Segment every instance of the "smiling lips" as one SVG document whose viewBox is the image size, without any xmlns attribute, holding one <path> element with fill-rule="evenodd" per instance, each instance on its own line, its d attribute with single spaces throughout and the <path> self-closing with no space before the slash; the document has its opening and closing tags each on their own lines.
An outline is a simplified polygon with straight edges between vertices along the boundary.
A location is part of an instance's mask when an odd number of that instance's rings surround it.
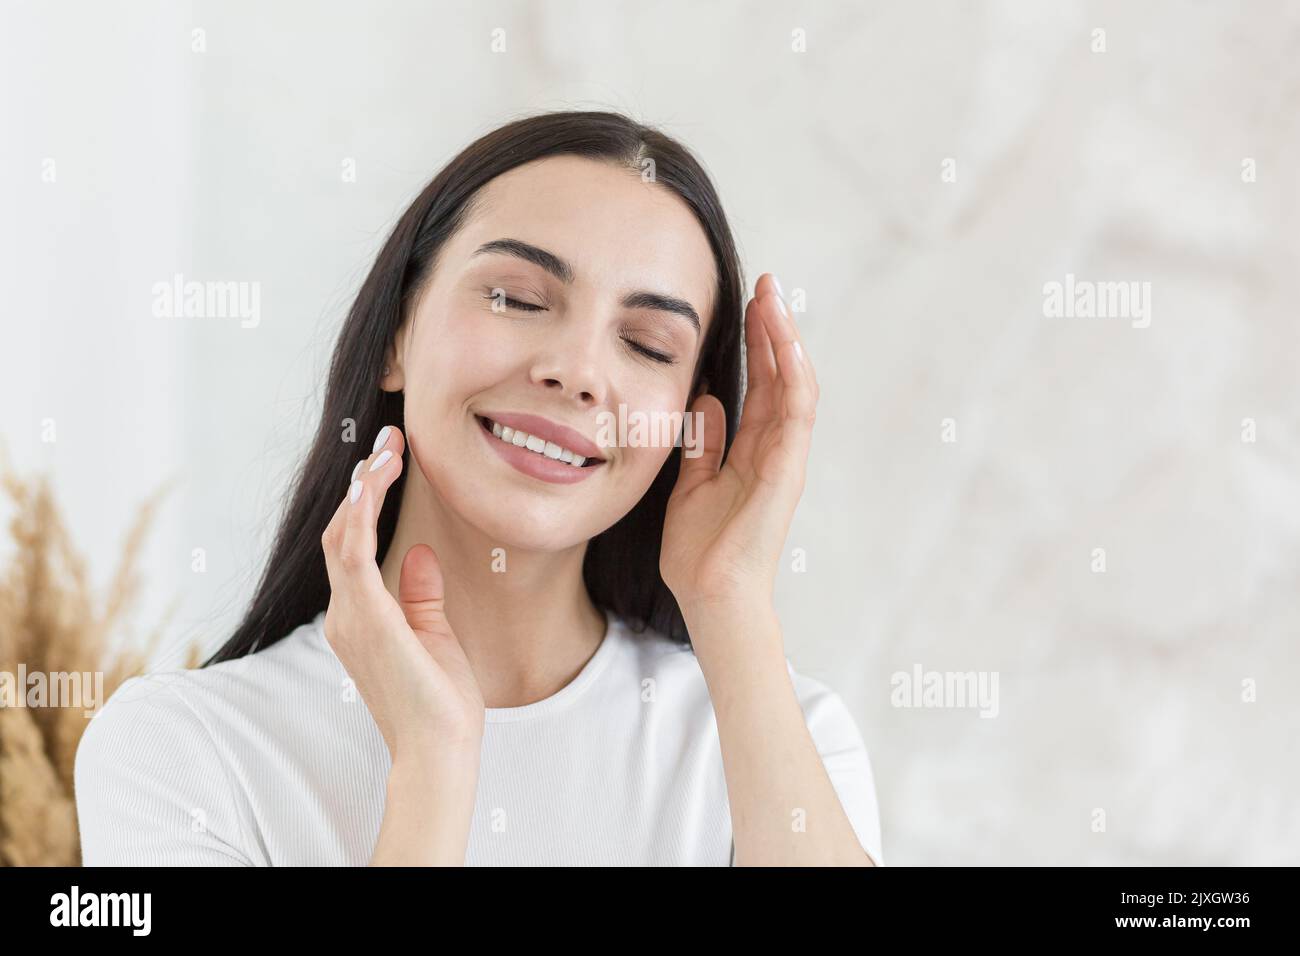
<svg viewBox="0 0 1300 956">
<path fill-rule="evenodd" d="M 584 480 L 605 462 L 598 448 L 577 431 L 539 417 L 520 413 L 488 412 L 476 417 L 486 438 L 506 461 L 524 474 L 553 483 L 573 483 Z"/>
</svg>

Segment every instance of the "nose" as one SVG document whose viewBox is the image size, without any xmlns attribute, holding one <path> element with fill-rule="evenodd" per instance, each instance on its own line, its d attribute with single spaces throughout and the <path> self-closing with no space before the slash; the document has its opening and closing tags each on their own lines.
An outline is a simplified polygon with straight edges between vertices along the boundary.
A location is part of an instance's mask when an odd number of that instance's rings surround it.
<svg viewBox="0 0 1300 956">
<path fill-rule="evenodd" d="M 602 369 L 598 336 L 593 323 L 571 321 L 563 332 L 557 331 L 531 367 L 531 380 L 575 400 L 584 407 L 600 406 L 605 400 L 607 387 Z"/>
</svg>

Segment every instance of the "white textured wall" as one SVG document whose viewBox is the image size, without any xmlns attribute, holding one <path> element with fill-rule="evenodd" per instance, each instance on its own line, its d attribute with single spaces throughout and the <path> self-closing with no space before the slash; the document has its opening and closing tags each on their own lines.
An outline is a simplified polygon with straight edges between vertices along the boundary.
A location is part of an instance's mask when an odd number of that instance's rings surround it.
<svg viewBox="0 0 1300 956">
<path fill-rule="evenodd" d="M 6 4 L 0 49 L 5 145 L 0 153 L 3 442 L 21 468 L 49 470 L 98 578 L 105 577 L 132 508 L 168 477 L 178 480 L 145 557 L 149 588 L 141 625 L 178 600 L 169 651 L 194 638 L 215 649 L 248 597 L 288 475 L 314 422 L 329 347 L 347 304 L 395 216 L 437 168 L 477 134 L 533 109 L 613 107 L 666 127 L 703 156 L 726 202 L 751 277 L 770 269 L 807 298 L 800 320 L 823 387 L 810 476 L 789 545 L 806 551 L 807 572 L 782 571 L 779 598 L 791 659 L 849 699 L 874 757 L 890 863 L 1296 863 L 1300 857 L 1296 636 L 1300 630 L 1300 322 L 1300 9 L 1295 5 L 956 3 L 938 4 L 114 3 Z M 261 283 L 261 324 L 153 317 L 150 287 L 175 275 Z M 891 674 L 914 668 L 998 674 L 999 713 L 891 707 Z M 1045 318 L 1042 285 L 1066 277 L 1151 283 L 1151 320 Z M 208 573 L 190 572 L 193 547 L 207 549 Z M 491 30 L 505 28 L 506 53 L 490 53 Z M 57 442 L 39 441 L 45 418 L 57 422 Z M 1106 573 L 1092 572 L 1093 548 L 1106 549 Z M 791 50 L 792 30 L 806 30 L 806 53 Z M 1242 680 L 1256 680 L 1257 701 L 1242 702 Z M 1244 158 L 1255 159 L 1257 182 L 1242 182 Z M 341 181 L 345 158 L 356 161 L 357 182 Z M 1256 442 L 1241 441 L 1244 418 L 1256 421 Z M 957 441 L 941 441 L 942 420 L 954 420 Z M 56 160 L 56 182 L 42 182 L 44 159 Z M 956 182 L 941 180 L 944 159 L 955 159 Z M 1096 807 L 1106 811 L 1105 833 L 1091 831 Z"/>
</svg>

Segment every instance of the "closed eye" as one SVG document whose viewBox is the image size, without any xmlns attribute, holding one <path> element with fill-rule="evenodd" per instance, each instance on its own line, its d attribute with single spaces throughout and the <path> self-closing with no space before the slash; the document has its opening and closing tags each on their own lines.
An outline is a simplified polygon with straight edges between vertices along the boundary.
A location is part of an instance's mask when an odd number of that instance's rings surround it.
<svg viewBox="0 0 1300 956">
<path fill-rule="evenodd" d="M 623 339 L 627 344 L 637 352 L 650 358 L 655 361 L 665 364 L 675 364 L 675 359 L 671 356 L 653 349 L 647 347 L 630 339 Z"/>
<path fill-rule="evenodd" d="M 483 298 L 492 303 L 495 312 L 501 307 L 532 313 L 547 311 L 546 307 L 533 303 L 517 300 L 504 295 L 499 289 L 490 289 L 485 292 Z M 630 339 L 624 338 L 625 343 L 637 353 L 646 357 L 658 363 L 669 365 L 677 364 L 672 356 Z"/>
<path fill-rule="evenodd" d="M 504 296 L 496 295 L 489 292 L 482 297 L 494 304 L 501 303 L 505 308 L 509 308 L 527 312 L 533 312 L 546 311 L 545 307 L 532 303 L 524 302 Z"/>
</svg>

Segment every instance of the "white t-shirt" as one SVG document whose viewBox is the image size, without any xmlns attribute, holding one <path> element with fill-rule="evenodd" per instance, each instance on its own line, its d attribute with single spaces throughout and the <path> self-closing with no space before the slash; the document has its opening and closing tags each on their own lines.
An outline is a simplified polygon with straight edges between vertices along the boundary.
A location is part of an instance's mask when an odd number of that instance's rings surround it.
<svg viewBox="0 0 1300 956">
<path fill-rule="evenodd" d="M 377 726 L 323 633 L 324 612 L 262 651 L 204 668 L 150 674 L 125 681 L 89 724 L 75 757 L 75 787 L 84 865 L 366 865 L 373 854 L 384 811 L 390 755 Z M 607 636 L 574 680 L 549 698 L 519 707 L 487 709 L 467 865 L 727 865 L 732 862 L 732 830 L 716 718 L 695 653 L 650 630 L 637 634 L 609 612 Z M 795 672 L 787 660 L 792 682 L 819 753 L 864 849 L 883 865 L 876 793 L 867 751 L 853 719 L 838 695 L 819 682 Z"/>
</svg>

